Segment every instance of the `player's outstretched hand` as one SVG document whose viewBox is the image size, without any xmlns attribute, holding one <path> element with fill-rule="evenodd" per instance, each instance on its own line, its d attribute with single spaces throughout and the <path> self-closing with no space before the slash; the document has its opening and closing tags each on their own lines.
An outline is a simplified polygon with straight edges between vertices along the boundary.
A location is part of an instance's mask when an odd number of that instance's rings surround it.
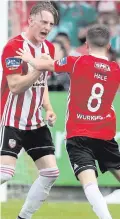
<svg viewBox="0 0 120 219">
<path fill-rule="evenodd" d="M 33 60 L 33 58 L 32 54 L 28 51 L 22 50 L 24 49 L 19 48 L 19 50 L 15 52 L 20 56 L 16 56 L 14 57 L 19 58 L 26 62 L 29 62 L 32 58 Z"/>
</svg>

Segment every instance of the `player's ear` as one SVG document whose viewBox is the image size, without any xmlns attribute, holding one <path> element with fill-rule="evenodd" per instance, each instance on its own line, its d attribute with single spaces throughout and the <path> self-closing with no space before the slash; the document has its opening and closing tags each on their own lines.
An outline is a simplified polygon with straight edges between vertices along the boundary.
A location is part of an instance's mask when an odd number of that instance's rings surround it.
<svg viewBox="0 0 120 219">
<path fill-rule="evenodd" d="M 107 50 L 109 50 L 111 46 L 110 43 L 107 45 Z"/>
<path fill-rule="evenodd" d="M 87 49 L 89 49 L 89 46 L 87 40 L 85 43 Z"/>
<path fill-rule="evenodd" d="M 28 21 L 29 26 L 33 26 L 34 22 L 33 16 L 29 16 Z"/>
</svg>

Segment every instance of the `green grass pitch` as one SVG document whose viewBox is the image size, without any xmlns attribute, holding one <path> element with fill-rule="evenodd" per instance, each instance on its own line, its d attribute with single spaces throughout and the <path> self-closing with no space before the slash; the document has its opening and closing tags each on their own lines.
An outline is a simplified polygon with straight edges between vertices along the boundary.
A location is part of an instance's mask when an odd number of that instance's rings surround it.
<svg viewBox="0 0 120 219">
<path fill-rule="evenodd" d="M 55 203 L 50 202 L 48 203 L 46 202 L 37 213 L 36 212 L 32 219 L 97 219 L 96 215 L 93 213 L 91 208 L 89 204 L 88 203 L 84 203 L 78 202 L 80 203 L 70 202 L 59 202 Z M 21 208 L 23 201 L 15 200 L 10 200 L 6 203 L 2 203 L 1 206 L 1 219 L 16 219 L 16 217 Z M 112 215 L 113 219 L 120 219 L 120 206 L 118 205 L 109 205 L 109 209 Z"/>
</svg>

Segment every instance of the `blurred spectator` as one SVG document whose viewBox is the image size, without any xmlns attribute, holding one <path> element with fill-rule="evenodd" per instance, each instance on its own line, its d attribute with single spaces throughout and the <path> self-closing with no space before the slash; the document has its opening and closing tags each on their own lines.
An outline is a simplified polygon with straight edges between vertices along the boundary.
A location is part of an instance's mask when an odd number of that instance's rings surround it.
<svg viewBox="0 0 120 219">
<path fill-rule="evenodd" d="M 120 67 L 120 55 L 118 55 L 116 59 L 116 61 L 119 65 Z"/>
<path fill-rule="evenodd" d="M 108 57 L 110 61 L 116 61 L 117 58 L 117 54 L 111 47 L 108 51 Z"/>
<path fill-rule="evenodd" d="M 63 32 L 63 34 L 61 31 L 60 34 L 59 32 L 55 38 L 55 40 L 59 40 L 58 41 L 63 43 L 66 50 L 67 56 L 69 53 L 71 52 L 69 52 L 71 47 L 70 43 L 70 39 L 67 33 Z"/>
<path fill-rule="evenodd" d="M 95 7 L 96 9 L 97 7 L 98 1 L 84 1 L 87 3 Z"/>
<path fill-rule="evenodd" d="M 66 52 L 67 54 L 65 55 L 70 56 L 68 55 L 74 56 L 78 56 L 81 54 L 77 52 L 74 47 L 71 46 L 71 42 L 68 34 L 64 32 L 59 32 L 55 38 L 57 40 L 63 43 L 66 50 Z"/>
<path fill-rule="evenodd" d="M 118 32 L 119 18 L 117 14 L 113 12 L 109 13 L 103 13 L 105 14 L 100 13 L 98 17 L 98 23 L 104 24 L 108 26 L 109 26 L 110 32 L 111 32 L 111 36 L 115 36 Z"/>
<path fill-rule="evenodd" d="M 110 13 L 114 11 L 115 13 L 116 9 L 116 6 L 114 1 L 99 1 L 97 8 L 98 12 L 101 13 L 109 13 L 110 11 Z"/>
<path fill-rule="evenodd" d="M 59 26 L 55 27 L 48 37 L 49 40 L 53 40 L 56 36 L 59 32 L 66 33 L 67 30 L 67 35 L 68 35 L 72 46 L 75 47 L 79 46 L 80 44 L 80 42 L 78 38 L 78 33 L 79 29 L 85 25 L 89 24 L 95 21 L 97 16 L 96 8 L 87 3 L 83 1 L 81 2 L 62 1 L 63 2 L 58 2 L 58 5 L 60 13 L 60 19 Z"/>
<path fill-rule="evenodd" d="M 87 55 L 88 53 L 88 51 L 85 43 L 86 41 L 86 36 L 88 29 L 88 27 L 89 29 L 91 25 L 95 24 L 95 22 L 90 24 L 89 24 L 81 28 L 78 34 L 78 38 L 81 44 L 80 47 L 79 46 L 76 50 L 76 52 L 78 52 L 82 55 Z"/>
<path fill-rule="evenodd" d="M 119 55 L 120 51 L 120 27 L 119 18 L 120 20 L 119 15 L 119 10 L 118 6 L 120 6 L 115 3 L 117 2 L 111 1 L 99 1 L 98 8 L 98 13 L 99 11 L 98 18 L 98 22 L 101 23 L 106 24 L 109 28 L 111 35 L 111 45 L 112 49 L 116 51 Z"/>
<path fill-rule="evenodd" d="M 116 1 L 115 4 L 116 2 L 116 8 L 119 15 L 120 15 L 120 1 Z"/>
<path fill-rule="evenodd" d="M 115 50 L 118 55 L 120 55 L 120 35 L 118 36 L 114 36 L 116 37 L 111 38 L 111 47 Z"/>
<path fill-rule="evenodd" d="M 55 57 L 53 57 L 57 60 L 58 60 L 66 56 L 67 56 L 67 52 L 65 47 L 62 41 L 56 40 L 52 41 L 52 42 L 55 48 Z"/>
<path fill-rule="evenodd" d="M 68 91 L 69 87 L 70 81 L 68 73 L 58 74 L 57 74 L 54 72 L 49 76 L 48 81 L 48 85 L 49 91 L 64 91 L 64 90 Z M 52 42 L 55 48 L 55 58 L 56 60 L 59 59 L 57 60 L 61 59 L 67 55 L 67 52 L 65 48 L 63 43 L 59 41 L 55 40 Z"/>
<path fill-rule="evenodd" d="M 119 54 L 111 47 L 108 52 L 108 57 L 110 61 L 114 61 L 118 63 L 120 66 L 120 52 Z"/>
</svg>

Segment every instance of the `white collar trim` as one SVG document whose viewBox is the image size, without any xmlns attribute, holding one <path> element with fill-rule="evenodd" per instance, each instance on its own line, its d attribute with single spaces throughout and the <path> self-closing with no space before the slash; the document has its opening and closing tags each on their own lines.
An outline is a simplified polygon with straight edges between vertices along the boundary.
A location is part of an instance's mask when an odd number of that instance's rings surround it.
<svg viewBox="0 0 120 219">
<path fill-rule="evenodd" d="M 41 42 L 40 46 L 36 46 L 25 36 L 25 32 L 22 32 L 21 35 L 24 40 L 26 40 L 26 41 L 29 45 L 35 49 L 38 49 L 42 47 L 42 43 Z"/>
<path fill-rule="evenodd" d="M 89 55 L 99 58 L 104 59 L 108 61 L 109 60 L 108 57 L 104 56 L 96 55 L 98 54 L 92 54 L 92 53 Z"/>
</svg>

